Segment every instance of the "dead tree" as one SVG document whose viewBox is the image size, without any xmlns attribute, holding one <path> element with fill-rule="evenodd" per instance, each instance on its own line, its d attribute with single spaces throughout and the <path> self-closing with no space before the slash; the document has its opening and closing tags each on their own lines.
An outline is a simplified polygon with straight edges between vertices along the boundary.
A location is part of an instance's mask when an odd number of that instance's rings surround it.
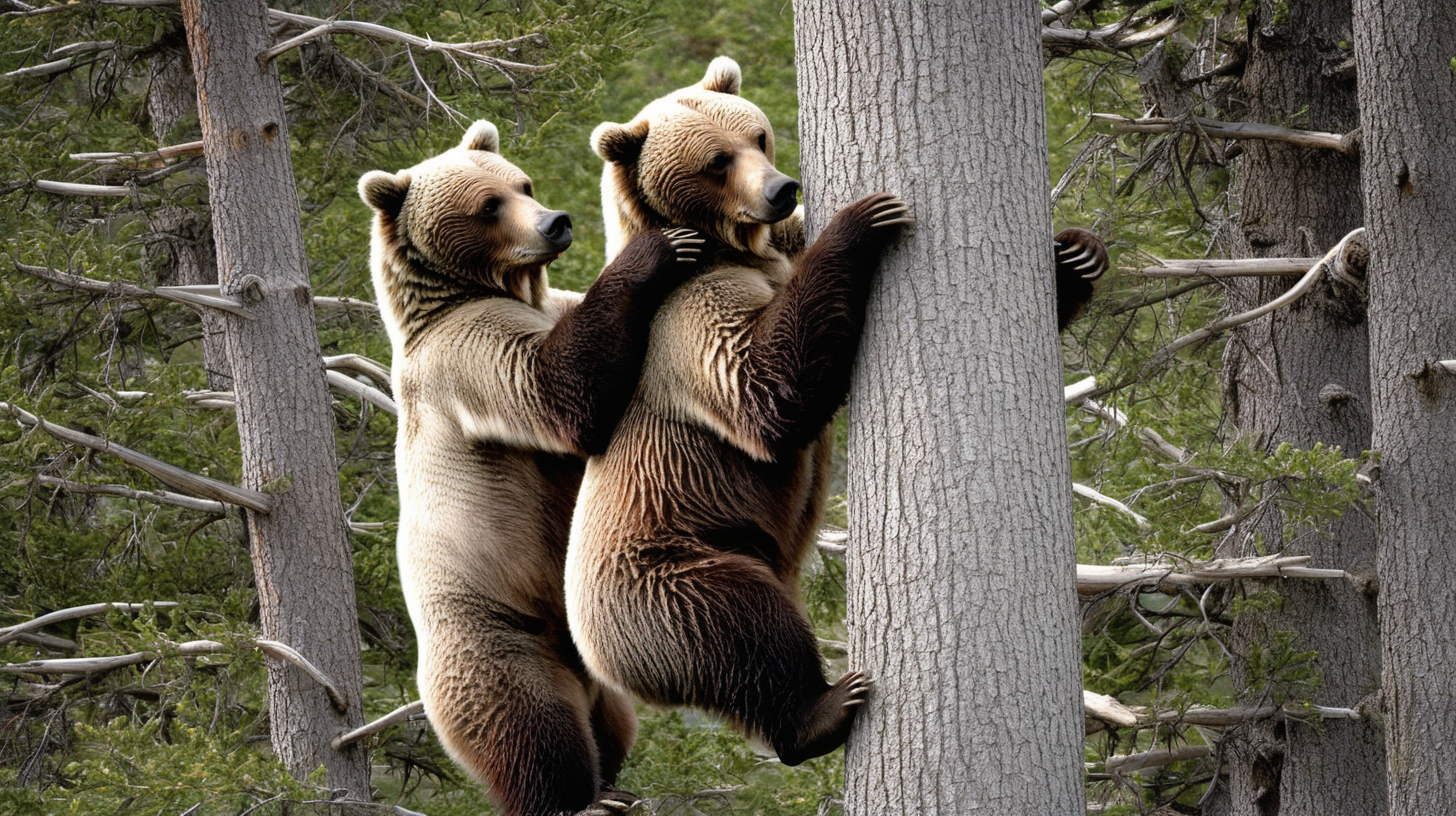
<svg viewBox="0 0 1456 816">
<path fill-rule="evenodd" d="M 362 726 L 362 672 L 351 556 L 339 489 L 330 398 L 316 332 L 282 94 L 276 68 L 260 66 L 258 56 L 272 45 L 264 0 L 223 3 L 185 0 L 182 11 L 197 82 L 197 98 L 208 169 L 210 203 L 221 291 L 246 303 L 254 319 L 230 317 L 225 334 L 232 371 L 245 486 L 273 495 L 270 513 L 249 512 L 248 521 L 264 638 L 290 645 L 334 681 L 342 698 L 334 701 L 315 680 L 288 662 L 269 661 L 268 696 L 273 747 L 291 774 L 302 780 L 321 765 L 328 770 L 328 784 L 357 800 L 370 800 L 368 755 L 356 746 L 335 752 L 330 742 L 341 733 Z"/>
</svg>

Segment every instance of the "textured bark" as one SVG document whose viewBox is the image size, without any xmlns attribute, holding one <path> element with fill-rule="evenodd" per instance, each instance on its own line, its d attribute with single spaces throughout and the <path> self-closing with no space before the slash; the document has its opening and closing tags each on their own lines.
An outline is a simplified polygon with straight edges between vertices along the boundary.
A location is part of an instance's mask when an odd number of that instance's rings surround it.
<svg viewBox="0 0 1456 816">
<path fill-rule="evenodd" d="M 846 814 L 1082 814 L 1082 733 L 1072 511 L 1055 316 L 1041 55 L 1035 6 L 1016 0 L 973 4 L 915 1 L 797 0 L 795 8 L 804 177 L 811 235 L 840 206 L 878 189 L 900 194 L 910 203 L 918 224 L 887 257 L 871 298 L 851 399 L 849 509 L 848 612 L 850 666 L 872 673 L 878 685 L 856 724 L 846 755 Z"/>
<path fill-rule="evenodd" d="M 1322 442 L 1354 455 L 1371 447 L 1367 335 L 1362 304 L 1339 301 L 1322 290 L 1233 332 L 1224 360 L 1226 415 L 1235 434 L 1260 437 L 1269 449 L 1286 442 L 1305 449 Z M 1328 721 L 1316 726 L 1289 720 L 1254 722 L 1227 731 L 1223 743 L 1229 776 L 1231 813 L 1249 816 L 1385 813 L 1383 739 L 1371 721 Z M 1277 15 L 1274 2 L 1258 2 L 1250 12 L 1248 61 L 1240 89 L 1245 122 L 1286 123 L 1321 131 L 1347 132 L 1359 124 L 1354 78 L 1337 67 L 1350 56 L 1340 45 L 1351 40 L 1350 0 L 1288 0 Z M 1241 208 L 1241 234 L 1234 251 L 1241 257 L 1318 256 L 1362 222 L 1358 159 L 1334 152 L 1250 139 L 1233 185 Z M 1379 634 L 1374 601 L 1347 582 L 1297 581 L 1281 583 L 1282 609 L 1266 615 L 1240 615 L 1232 637 L 1234 681 L 1256 705 L 1269 690 L 1250 691 L 1249 656 L 1276 631 L 1294 631 L 1300 648 L 1316 651 L 1322 685 L 1312 702 L 1330 706 L 1353 706 L 1376 689 L 1379 682 Z M 1374 526 L 1367 516 L 1352 507 L 1319 536 L 1305 531 L 1286 540 L 1277 510 L 1255 520 L 1226 541 L 1222 556 L 1257 555 L 1257 535 L 1267 551 L 1312 555 L 1317 565 L 1368 574 L 1375 560 Z M 1239 313 L 1287 292 L 1293 278 L 1234 278 L 1229 287 L 1229 309 Z"/>
<path fill-rule="evenodd" d="M 189 208 L 168 202 L 160 206 L 149 217 L 148 253 L 159 265 L 158 283 L 162 285 L 200 285 L 217 283 L 216 254 L 208 212 L 200 208 Z M 154 135 L 163 146 L 197 139 L 193 133 L 182 130 L 179 126 L 196 111 L 196 85 L 183 34 L 179 30 L 175 39 L 168 35 L 163 46 L 151 58 L 146 104 Z M 232 389 L 232 379 L 226 353 L 224 313 L 214 310 L 203 310 L 199 315 L 202 332 L 203 360 L 209 389 L 227 391 Z"/>
<path fill-rule="evenodd" d="M 330 739 L 362 724 L 360 647 L 350 553 L 339 491 L 332 415 L 314 322 L 280 81 L 274 68 L 260 70 L 255 55 L 270 45 L 263 0 L 187 0 L 181 5 L 197 79 L 198 103 L 207 158 L 212 219 L 223 291 L 247 302 L 257 319 L 227 318 L 227 349 L 233 366 L 244 485 L 272 493 L 276 502 L 270 514 L 248 513 L 263 637 L 290 645 L 330 677 L 349 703 L 346 714 L 335 712 L 323 688 L 291 664 L 269 660 L 268 697 L 273 746 L 291 774 L 301 779 L 322 765 L 327 769 L 327 784 L 359 800 L 370 798 L 367 755 L 358 745 L 334 752 Z"/>
<path fill-rule="evenodd" d="M 1451 737 L 1456 709 L 1456 541 L 1456 377 L 1432 368 L 1434 361 L 1456 357 L 1456 299 L 1449 290 L 1456 275 L 1456 146 L 1450 129 L 1456 106 L 1456 50 L 1456 4 L 1423 0 L 1355 0 L 1355 42 L 1364 151 L 1363 190 L 1371 253 L 1369 318 L 1374 448 L 1381 458 L 1376 490 L 1383 693 L 1390 815 L 1409 816 L 1456 812 L 1456 764 L 1451 757 Z"/>
</svg>

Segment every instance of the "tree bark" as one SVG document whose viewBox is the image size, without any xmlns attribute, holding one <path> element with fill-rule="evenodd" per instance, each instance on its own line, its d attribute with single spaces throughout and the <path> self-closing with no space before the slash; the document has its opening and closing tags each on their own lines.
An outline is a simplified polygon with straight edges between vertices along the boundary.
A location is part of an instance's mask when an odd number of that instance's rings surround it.
<svg viewBox="0 0 1456 816">
<path fill-rule="evenodd" d="M 208 213 L 202 208 L 189 208 L 167 201 L 150 216 L 148 252 L 160 266 L 157 283 L 161 285 L 194 285 L 217 284 L 216 252 Z M 162 46 L 150 58 L 150 73 L 146 97 L 146 106 L 154 135 L 162 145 L 181 143 L 196 136 L 182 133 L 179 125 L 196 111 L 196 84 L 183 33 L 179 31 L 175 37 L 167 35 Z M 224 314 L 214 310 L 203 310 L 198 315 L 202 330 L 203 362 L 209 390 L 230 391 L 233 386 L 226 351 Z"/>
<path fill-rule="evenodd" d="M 1354 32 L 1364 153 L 1363 193 L 1371 253 L 1369 317 L 1374 449 L 1381 459 L 1376 489 L 1383 702 L 1390 816 L 1456 812 L 1456 767 L 1450 752 L 1452 724 L 1456 722 L 1456 579 L 1456 500 L 1456 380 L 1433 363 L 1456 356 L 1456 299 L 1450 291 L 1456 268 L 1456 147 L 1449 128 L 1456 108 L 1456 75 L 1451 44 L 1456 43 L 1456 5 L 1415 0 L 1356 0 Z"/>
<path fill-rule="evenodd" d="M 1260 437 L 1269 450 L 1285 442 L 1307 449 L 1320 442 L 1354 456 L 1371 447 L 1369 368 L 1363 306 L 1323 290 L 1234 331 L 1226 348 L 1224 366 L 1226 418 L 1237 435 Z M 1284 720 L 1254 722 L 1226 731 L 1223 746 L 1229 775 L 1231 812 L 1240 816 L 1374 814 L 1386 812 L 1382 736 L 1369 720 L 1328 721 L 1316 726 Z M 1349 0 L 1288 0 L 1277 14 L 1274 2 L 1257 2 L 1249 13 L 1249 55 L 1239 94 L 1247 109 L 1240 118 L 1255 122 L 1290 122 L 1319 131 L 1348 132 L 1359 124 L 1354 77 L 1338 67 L 1349 59 L 1352 20 Z M 1358 159 L 1332 151 L 1247 140 L 1234 185 L 1242 230 L 1233 244 L 1239 257 L 1318 256 L 1362 222 Z M 1250 672 L 1250 657 L 1277 631 L 1294 631 L 1301 649 L 1314 650 L 1322 682 L 1312 702 L 1330 706 L 1353 706 L 1379 686 L 1379 634 L 1374 601 L 1346 582 L 1281 583 L 1282 608 L 1269 614 L 1247 613 L 1238 616 L 1231 641 L 1234 682 L 1250 703 L 1270 702 Z M 1257 555 L 1259 547 L 1313 557 L 1316 563 L 1364 575 L 1374 570 L 1375 525 L 1355 508 L 1351 508 L 1318 536 L 1306 530 L 1285 540 L 1283 520 L 1277 510 L 1254 520 L 1225 541 L 1220 556 Z M 1286 278 L 1241 278 L 1229 283 L 1229 309 L 1239 313 L 1282 295 L 1294 281 Z"/>
<path fill-rule="evenodd" d="M 248 513 L 263 637 L 291 646 L 331 678 L 348 703 L 346 713 L 336 712 L 323 688 L 294 665 L 269 659 L 268 697 L 273 746 L 290 773 L 301 779 L 323 765 L 329 787 L 366 802 L 370 795 L 367 755 L 358 745 L 334 752 L 331 739 L 362 724 L 360 647 L 351 559 L 339 490 L 332 414 L 314 321 L 281 87 L 275 67 L 260 69 L 255 56 L 270 45 L 264 0 L 183 0 L 182 11 L 197 79 L 198 105 L 207 159 L 212 219 L 222 291 L 247 302 L 257 319 L 227 318 L 227 347 L 233 370 L 244 485 L 274 494 L 275 504 L 270 514 Z"/>
<path fill-rule="evenodd" d="M 895 813 L 1082 814 L 1084 801 L 1079 639 L 1069 462 L 1061 401 L 1061 364 L 1056 332 L 1041 52 L 1036 9 L 1019 0 L 972 4 L 918 0 L 797 0 L 795 6 L 802 154 L 810 234 L 823 226 L 837 207 L 881 188 L 906 198 L 918 224 L 886 258 L 871 298 L 851 399 L 849 497 L 848 616 L 850 665 L 871 672 L 878 685 L 856 724 L 846 755 L 845 813 L 850 815 Z"/>
</svg>

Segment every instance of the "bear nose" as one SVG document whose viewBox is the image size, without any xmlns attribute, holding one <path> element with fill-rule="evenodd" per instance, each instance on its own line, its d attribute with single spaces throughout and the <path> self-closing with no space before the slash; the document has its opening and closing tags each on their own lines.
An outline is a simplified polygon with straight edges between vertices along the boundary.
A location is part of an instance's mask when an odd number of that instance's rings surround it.
<svg viewBox="0 0 1456 816">
<path fill-rule="evenodd" d="M 784 176 L 770 184 L 765 190 L 765 195 L 771 208 L 776 216 L 776 220 L 781 220 L 789 216 L 797 205 L 797 194 L 800 188 L 799 182 L 790 177 Z"/>
<path fill-rule="evenodd" d="M 564 250 L 572 243 L 572 225 L 570 215 L 563 211 L 551 211 L 542 215 L 538 221 L 538 231 L 552 244 L 555 249 Z"/>
</svg>

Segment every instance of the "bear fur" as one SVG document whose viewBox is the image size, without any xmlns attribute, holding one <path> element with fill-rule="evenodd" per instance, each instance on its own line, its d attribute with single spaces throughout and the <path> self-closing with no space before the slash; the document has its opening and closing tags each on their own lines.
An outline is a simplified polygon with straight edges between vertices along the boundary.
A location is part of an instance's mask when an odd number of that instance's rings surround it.
<svg viewBox="0 0 1456 816">
<path fill-rule="evenodd" d="M 450 756 L 482 782 L 510 816 L 599 815 L 626 808 L 636 797 L 609 789 L 635 736 L 636 718 L 630 700 L 590 678 L 568 633 L 562 583 L 569 524 L 587 453 L 601 451 L 636 384 L 652 316 L 662 299 L 692 266 L 691 236 L 645 231 L 608 266 L 584 296 L 548 288 L 545 267 L 571 243 L 570 219 L 535 202 L 528 177 L 500 155 L 497 128 L 483 120 L 470 127 L 460 146 L 399 173 L 371 172 L 360 178 L 360 195 L 375 211 L 371 259 L 376 296 L 393 346 L 393 386 L 400 407 L 396 457 L 400 494 L 398 553 L 402 584 L 419 645 L 418 687 L 431 723 Z"/>
<path fill-rule="evenodd" d="M 1055 265 L 1058 321 L 1058 332 L 1063 331 L 1075 320 L 1083 314 L 1094 293 L 1094 282 L 1104 274 L 1109 265 L 1107 249 L 1101 238 L 1089 230 L 1074 227 L 1062 230 L 1055 237 Z"/>
<path fill-rule="evenodd" d="M 773 168 L 773 130 L 760 109 L 738 95 L 742 75 L 734 61 L 720 57 L 712 62 L 703 81 L 653 102 L 628 124 L 602 124 L 592 135 L 593 148 L 604 161 L 603 194 L 610 254 L 643 232 L 678 223 L 707 237 L 702 271 L 670 295 L 654 320 L 639 388 L 605 453 L 589 460 L 573 523 L 566 575 L 569 623 L 588 668 L 609 685 L 652 703 L 706 708 L 772 747 L 785 764 L 794 765 L 842 745 L 869 684 L 856 671 L 826 683 L 815 636 L 798 593 L 800 565 L 819 528 L 826 500 L 834 414 L 845 398 L 868 290 L 881 253 L 907 221 L 905 203 L 887 193 L 867 197 L 839 211 L 815 244 L 804 249 L 794 181 Z"/>
</svg>

